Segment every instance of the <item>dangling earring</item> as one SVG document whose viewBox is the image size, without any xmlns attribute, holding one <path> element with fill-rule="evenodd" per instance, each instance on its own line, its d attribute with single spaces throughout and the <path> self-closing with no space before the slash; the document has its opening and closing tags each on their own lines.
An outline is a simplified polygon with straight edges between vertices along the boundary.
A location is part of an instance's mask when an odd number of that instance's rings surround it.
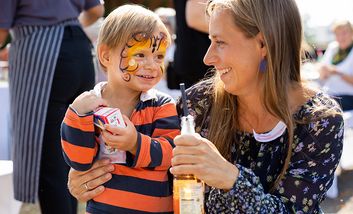
<svg viewBox="0 0 353 214">
<path fill-rule="evenodd" d="M 266 71 L 267 65 L 267 61 L 265 58 L 261 60 L 260 65 L 260 72 L 262 72 L 262 73 Z"/>
</svg>

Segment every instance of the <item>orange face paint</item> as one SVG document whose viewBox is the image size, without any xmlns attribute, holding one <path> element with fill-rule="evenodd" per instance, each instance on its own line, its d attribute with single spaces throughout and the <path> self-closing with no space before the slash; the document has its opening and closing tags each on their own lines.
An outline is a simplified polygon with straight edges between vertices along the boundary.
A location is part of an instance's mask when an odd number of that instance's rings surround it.
<svg viewBox="0 0 353 214">
<path fill-rule="evenodd" d="M 160 32 L 158 36 L 153 35 L 149 37 L 144 33 L 138 33 L 133 35 L 131 39 L 129 39 L 121 53 L 120 70 L 125 73 L 126 72 L 130 74 L 135 74 L 141 65 L 134 57 L 139 54 L 147 51 L 153 53 L 157 51 L 165 55 L 168 44 L 167 37 L 165 33 Z M 162 62 L 155 62 L 161 65 L 160 66 L 163 73 L 164 64 L 162 59 Z"/>
</svg>

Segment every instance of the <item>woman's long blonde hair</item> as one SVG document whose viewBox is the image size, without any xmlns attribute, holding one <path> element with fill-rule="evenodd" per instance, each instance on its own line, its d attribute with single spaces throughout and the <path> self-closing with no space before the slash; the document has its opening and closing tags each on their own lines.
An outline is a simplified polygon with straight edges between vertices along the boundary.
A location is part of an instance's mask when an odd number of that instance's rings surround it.
<svg viewBox="0 0 353 214">
<path fill-rule="evenodd" d="M 271 188 L 272 192 L 283 177 L 288 167 L 291 156 L 293 139 L 294 122 L 289 104 L 288 95 L 289 86 L 294 84 L 301 85 L 300 69 L 301 63 L 301 56 L 302 28 L 300 15 L 298 9 L 294 0 L 225 0 L 219 1 L 210 1 L 207 7 L 207 14 L 210 16 L 216 6 L 231 11 L 234 18 L 235 25 L 241 29 L 248 38 L 254 37 L 261 31 L 264 40 L 264 44 L 267 48 L 267 56 L 266 54 L 267 65 L 266 69 L 263 73 L 263 82 L 261 92 L 261 99 L 267 111 L 271 114 L 286 123 L 289 137 L 288 142 L 288 149 L 282 170 Z M 214 98 L 211 112 L 210 123 L 209 137 L 226 159 L 230 160 L 231 148 L 234 142 L 238 143 L 234 136 L 234 130 L 239 130 L 239 125 L 237 111 L 237 97 L 224 91 L 223 84 L 217 76 L 214 76 Z"/>
</svg>

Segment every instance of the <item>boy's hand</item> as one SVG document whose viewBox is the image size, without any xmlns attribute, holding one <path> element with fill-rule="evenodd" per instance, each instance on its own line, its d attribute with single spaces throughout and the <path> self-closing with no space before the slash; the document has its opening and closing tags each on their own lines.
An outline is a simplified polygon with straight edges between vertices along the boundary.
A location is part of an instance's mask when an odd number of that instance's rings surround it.
<svg viewBox="0 0 353 214">
<path fill-rule="evenodd" d="M 104 129 L 102 132 L 102 137 L 105 143 L 110 146 L 117 149 L 124 151 L 128 151 L 134 155 L 136 154 L 137 146 L 137 132 L 135 127 L 131 121 L 130 122 L 129 118 L 124 115 L 123 114 L 123 118 L 126 125 L 124 128 L 111 125 L 107 124 L 104 124 Z"/>
<path fill-rule="evenodd" d="M 95 110 L 97 108 L 100 106 L 107 106 L 107 105 L 106 101 L 99 97 L 94 94 L 93 91 L 89 91 L 84 92 L 75 99 L 71 106 L 72 106 L 79 115 L 83 115 Z"/>
</svg>

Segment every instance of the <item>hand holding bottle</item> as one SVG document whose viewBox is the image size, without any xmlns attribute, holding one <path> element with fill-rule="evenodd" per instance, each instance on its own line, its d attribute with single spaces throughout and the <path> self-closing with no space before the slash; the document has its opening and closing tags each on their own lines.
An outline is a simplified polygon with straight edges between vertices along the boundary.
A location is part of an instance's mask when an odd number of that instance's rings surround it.
<svg viewBox="0 0 353 214">
<path fill-rule="evenodd" d="M 173 175 L 192 174 L 204 181 L 208 185 L 217 188 L 227 190 L 231 189 L 234 184 L 239 173 L 239 171 L 236 166 L 226 160 L 219 152 L 213 143 L 197 134 L 179 135 L 174 139 L 174 143 L 176 146 L 173 151 L 172 166 L 170 170 Z"/>
<path fill-rule="evenodd" d="M 196 177 L 191 173 L 184 173 L 186 174 L 175 175 L 173 182 L 173 202 L 174 214 L 187 214 L 191 213 L 196 214 L 204 214 L 205 211 L 204 206 L 204 182 Z M 181 136 L 187 135 L 191 135 L 195 134 L 195 127 L 194 120 L 193 116 L 189 115 L 188 110 L 184 104 L 184 115 L 181 119 Z M 185 105 L 186 101 L 185 86 L 183 82 L 180 85 L 182 96 L 182 100 Z"/>
</svg>

